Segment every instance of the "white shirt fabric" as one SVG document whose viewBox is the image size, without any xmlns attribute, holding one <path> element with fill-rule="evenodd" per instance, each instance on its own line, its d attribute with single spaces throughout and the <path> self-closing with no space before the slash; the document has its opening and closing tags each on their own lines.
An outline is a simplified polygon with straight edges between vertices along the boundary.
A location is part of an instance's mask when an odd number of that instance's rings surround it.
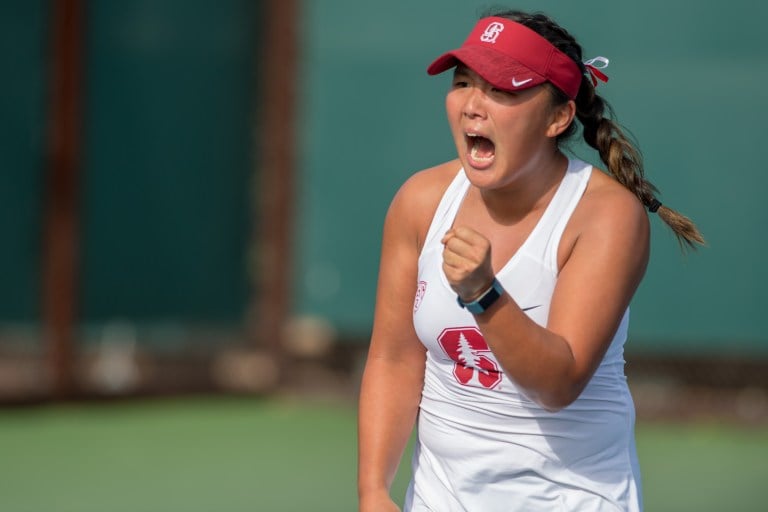
<svg viewBox="0 0 768 512">
<path fill-rule="evenodd" d="M 527 398 L 503 371 L 481 335 L 473 316 L 459 306 L 442 270 L 442 236 L 451 226 L 470 183 L 462 169 L 447 189 L 437 209 L 419 259 L 418 289 L 414 304 L 414 326 L 428 353 L 418 423 L 418 438 L 412 462 L 413 474 L 403 512 L 618 511 L 638 512 L 642 509 L 639 472 L 634 442 L 634 407 L 624 373 L 623 347 L 628 329 L 628 310 L 604 358 L 585 390 L 573 404 L 557 412 L 549 412 Z M 552 294 L 557 280 L 557 247 L 565 226 L 584 192 L 593 168 L 580 160 L 571 160 L 559 188 L 529 237 L 496 277 L 519 306 L 536 322 L 546 327 Z"/>
</svg>

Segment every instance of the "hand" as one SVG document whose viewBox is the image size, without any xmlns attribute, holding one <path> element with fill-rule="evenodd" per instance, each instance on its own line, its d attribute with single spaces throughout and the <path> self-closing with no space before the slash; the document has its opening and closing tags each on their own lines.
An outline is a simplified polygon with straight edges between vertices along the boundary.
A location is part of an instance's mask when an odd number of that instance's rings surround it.
<svg viewBox="0 0 768 512">
<path fill-rule="evenodd" d="M 451 286 L 463 301 L 468 302 L 475 299 L 484 291 L 489 288 L 494 278 L 491 262 L 491 244 L 484 236 L 468 227 L 457 227 L 449 230 L 441 241 L 444 245 L 443 258 L 443 270 Z"/>
<path fill-rule="evenodd" d="M 377 494 L 376 496 L 372 496 L 360 501 L 359 512 L 400 512 L 400 509 L 388 494 Z"/>
</svg>

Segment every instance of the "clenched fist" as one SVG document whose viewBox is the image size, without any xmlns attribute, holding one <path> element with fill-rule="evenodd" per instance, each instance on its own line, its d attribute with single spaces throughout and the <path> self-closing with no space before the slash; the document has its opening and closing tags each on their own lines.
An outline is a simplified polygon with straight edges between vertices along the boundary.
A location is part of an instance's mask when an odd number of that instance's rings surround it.
<svg viewBox="0 0 768 512">
<path fill-rule="evenodd" d="M 449 229 L 441 241 L 444 245 L 443 258 L 443 270 L 452 288 L 465 303 L 475 299 L 490 286 L 494 278 L 491 262 L 491 246 L 489 240 L 479 233 L 470 228 L 461 226 Z"/>
</svg>

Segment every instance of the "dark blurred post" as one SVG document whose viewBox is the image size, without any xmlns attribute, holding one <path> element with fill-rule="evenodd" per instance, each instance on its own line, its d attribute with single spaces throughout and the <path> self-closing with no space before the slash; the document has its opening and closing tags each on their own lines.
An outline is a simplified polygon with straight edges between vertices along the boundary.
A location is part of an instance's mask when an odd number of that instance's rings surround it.
<svg viewBox="0 0 768 512">
<path fill-rule="evenodd" d="M 51 53 L 48 156 L 45 197 L 42 298 L 43 333 L 52 379 L 53 391 L 55 398 L 69 398 L 75 393 L 74 364 L 74 333 L 76 325 L 77 272 L 78 252 L 78 201 L 81 131 L 81 104 L 82 0 L 52 0 L 50 5 L 52 16 L 50 48 Z"/>
<path fill-rule="evenodd" d="M 263 19 L 265 34 L 261 42 L 260 64 L 257 70 L 262 95 L 259 102 L 259 140 L 257 144 L 260 160 L 256 169 L 259 207 L 257 213 L 255 245 L 259 262 L 254 293 L 251 331 L 255 341 L 270 352 L 282 371 L 284 355 L 282 346 L 283 328 L 289 314 L 292 288 L 292 249 L 295 160 L 296 136 L 295 132 L 296 76 L 298 46 L 297 36 L 301 23 L 297 0 L 269 0 L 264 4 Z"/>
</svg>

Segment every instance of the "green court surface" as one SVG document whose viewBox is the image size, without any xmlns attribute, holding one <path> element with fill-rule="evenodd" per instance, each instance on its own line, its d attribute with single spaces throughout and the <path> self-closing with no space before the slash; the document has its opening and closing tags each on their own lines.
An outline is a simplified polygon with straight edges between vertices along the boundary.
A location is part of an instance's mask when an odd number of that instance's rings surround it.
<svg viewBox="0 0 768 512">
<path fill-rule="evenodd" d="M 0 409 L 0 512 L 154 512 L 193 511 L 334 512 L 355 510 L 356 419 L 354 405 L 287 400 L 208 397 L 58 405 Z M 766 511 L 764 494 L 768 479 L 768 428 L 747 428 L 716 423 L 658 423 L 638 425 L 637 438 L 643 473 L 647 511 Z M 405 463 L 395 485 L 395 493 L 403 493 L 408 475 Z"/>
</svg>

